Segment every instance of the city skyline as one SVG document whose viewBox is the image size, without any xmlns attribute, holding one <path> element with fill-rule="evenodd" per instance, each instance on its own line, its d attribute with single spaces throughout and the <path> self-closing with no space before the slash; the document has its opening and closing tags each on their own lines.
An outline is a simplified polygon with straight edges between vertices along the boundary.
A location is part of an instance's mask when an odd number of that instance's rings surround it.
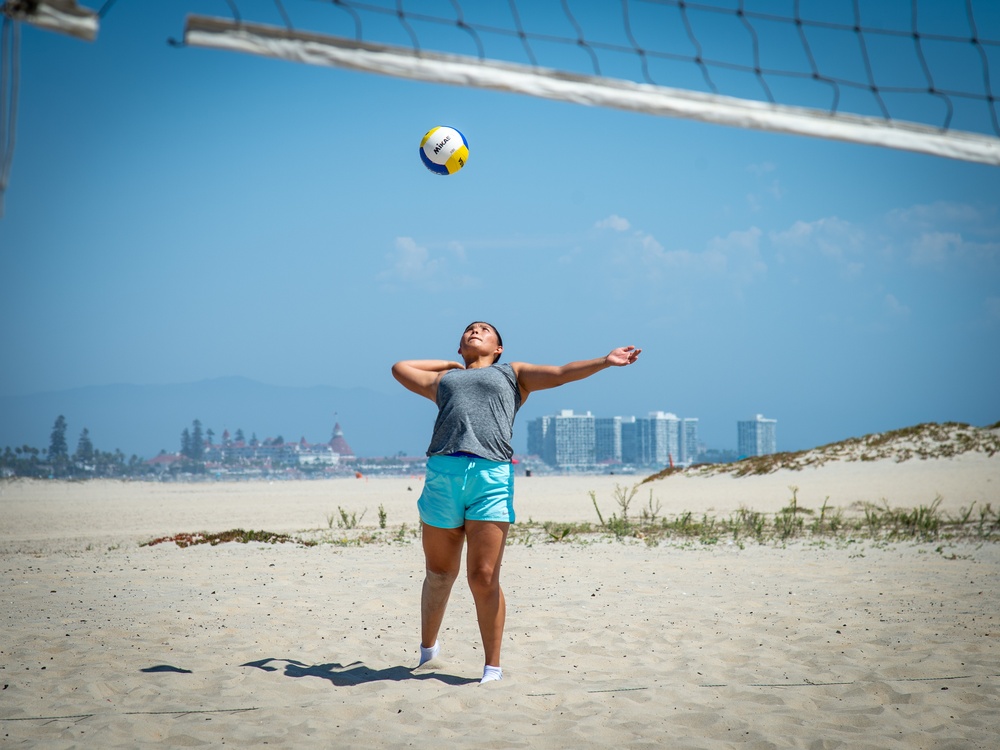
<svg viewBox="0 0 1000 750">
<path fill-rule="evenodd" d="M 254 434 L 261 440 L 280 436 L 288 440 L 327 440 L 336 421 L 341 423 L 358 455 L 421 455 L 427 447 L 434 420 L 434 405 L 401 389 L 385 394 L 367 389 L 305 388 L 280 388 L 241 378 L 230 378 L 176 386 L 122 386 L 96 387 L 24 397 L 0 397 L 0 445 L 47 447 L 55 418 L 63 414 L 69 423 L 69 438 L 74 441 L 84 427 L 100 449 L 114 449 L 146 458 L 179 449 L 181 432 L 196 419 L 219 436 L 227 429 L 232 433 L 241 428 L 247 437 Z M 515 419 L 513 447 L 517 453 L 526 453 L 527 423 L 540 416 L 555 413 L 578 400 L 531 397 Z M 705 436 L 706 420 L 699 415 L 699 438 L 711 447 L 735 453 L 736 443 L 730 417 L 721 425 L 709 422 L 710 434 Z M 648 415 L 650 408 L 632 410 L 591 408 L 592 413 Z M 722 441 L 711 436 L 722 433 Z M 784 449 L 791 448 L 783 438 Z"/>
<path fill-rule="evenodd" d="M 596 416 L 589 411 L 581 414 L 565 408 L 556 414 L 540 416 L 528 422 L 528 456 L 538 456 L 548 465 L 563 468 L 584 468 L 605 465 L 627 465 L 643 467 L 685 466 L 696 462 L 713 448 L 698 440 L 699 417 L 681 417 L 671 412 L 651 411 L 644 417 L 618 415 L 607 417 Z M 766 419 L 759 413 L 754 420 L 736 420 L 737 447 L 736 458 L 777 453 L 776 419 Z"/>
</svg>

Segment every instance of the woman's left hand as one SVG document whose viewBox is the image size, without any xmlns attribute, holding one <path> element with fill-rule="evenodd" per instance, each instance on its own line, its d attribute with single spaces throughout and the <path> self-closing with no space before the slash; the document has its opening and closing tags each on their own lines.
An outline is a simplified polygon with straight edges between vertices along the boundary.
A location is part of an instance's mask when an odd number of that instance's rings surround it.
<svg viewBox="0 0 1000 750">
<path fill-rule="evenodd" d="M 626 346 L 614 349 L 606 356 L 605 360 L 608 365 L 615 366 L 625 366 L 634 363 L 642 351 L 633 346 Z"/>
</svg>

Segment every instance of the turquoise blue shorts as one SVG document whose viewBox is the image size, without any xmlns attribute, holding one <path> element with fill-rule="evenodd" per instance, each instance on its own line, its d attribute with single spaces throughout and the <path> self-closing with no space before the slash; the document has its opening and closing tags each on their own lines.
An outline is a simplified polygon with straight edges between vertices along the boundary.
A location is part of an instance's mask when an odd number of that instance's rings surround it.
<svg viewBox="0 0 1000 750">
<path fill-rule="evenodd" d="M 513 504 L 513 471 L 509 462 L 499 462 L 468 455 L 450 456 L 435 455 L 428 458 L 424 487 L 418 502 L 420 520 L 430 526 L 441 528 L 460 528 L 468 520 L 514 523 L 515 519 Z"/>
</svg>

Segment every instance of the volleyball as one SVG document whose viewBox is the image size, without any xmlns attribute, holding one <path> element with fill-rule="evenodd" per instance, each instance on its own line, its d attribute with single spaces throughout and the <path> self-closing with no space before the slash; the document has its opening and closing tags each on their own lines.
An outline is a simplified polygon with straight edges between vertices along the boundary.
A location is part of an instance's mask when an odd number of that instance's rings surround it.
<svg viewBox="0 0 1000 750">
<path fill-rule="evenodd" d="M 468 143 L 463 134 L 455 128 L 443 126 L 431 128 L 423 137 L 420 144 L 420 156 L 425 166 L 434 173 L 440 175 L 448 175 L 456 173 L 464 166 L 468 158 Z"/>
</svg>

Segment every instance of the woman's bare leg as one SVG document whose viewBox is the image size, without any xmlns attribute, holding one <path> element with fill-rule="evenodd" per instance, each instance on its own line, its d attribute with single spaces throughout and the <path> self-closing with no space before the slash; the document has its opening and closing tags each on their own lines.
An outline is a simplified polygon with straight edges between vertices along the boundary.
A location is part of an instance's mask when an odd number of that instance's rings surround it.
<svg viewBox="0 0 1000 750">
<path fill-rule="evenodd" d="M 433 647 L 437 640 L 453 584 L 460 570 L 462 549 L 465 539 L 465 530 L 461 527 L 452 529 L 438 528 L 422 523 L 422 542 L 425 558 L 425 578 L 423 584 L 421 598 L 421 645 L 427 648 Z"/>
<path fill-rule="evenodd" d="M 485 665 L 499 667 L 506 609 L 504 596 L 500 584 L 500 571 L 503 554 L 510 523 L 467 520 L 465 532 L 468 543 L 467 562 L 467 577 L 476 607 L 479 626 L 484 649 Z"/>
</svg>

